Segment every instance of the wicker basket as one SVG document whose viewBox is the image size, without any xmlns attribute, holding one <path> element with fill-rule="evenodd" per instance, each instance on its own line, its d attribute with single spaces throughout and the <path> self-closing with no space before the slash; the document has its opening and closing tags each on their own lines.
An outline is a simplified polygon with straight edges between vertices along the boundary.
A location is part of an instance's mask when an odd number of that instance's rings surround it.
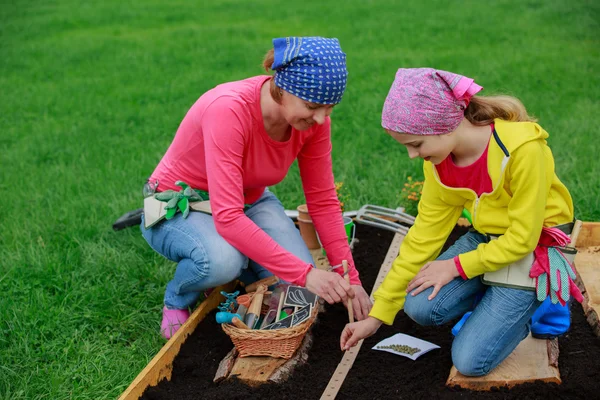
<svg viewBox="0 0 600 400">
<path fill-rule="evenodd" d="M 287 359 L 291 358 L 302 342 L 305 335 L 314 322 L 318 313 L 318 306 L 313 308 L 311 316 L 299 325 L 293 327 L 273 330 L 240 329 L 230 324 L 221 324 L 223 330 L 231 339 L 239 353 L 239 357 L 258 356 L 267 356 Z M 265 310 L 261 311 L 264 315 Z"/>
</svg>

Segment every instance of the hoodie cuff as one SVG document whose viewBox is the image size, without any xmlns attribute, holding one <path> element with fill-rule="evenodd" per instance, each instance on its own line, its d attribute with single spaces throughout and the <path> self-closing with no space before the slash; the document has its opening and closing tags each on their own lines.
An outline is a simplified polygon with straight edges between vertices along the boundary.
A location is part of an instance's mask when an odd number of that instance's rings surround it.
<svg viewBox="0 0 600 400">
<path fill-rule="evenodd" d="M 464 274 L 469 280 L 472 277 L 480 275 L 485 272 L 483 266 L 479 267 L 474 267 L 482 264 L 477 252 L 477 250 L 473 250 L 466 253 L 463 253 L 457 256 Z"/>
<path fill-rule="evenodd" d="M 465 273 L 463 269 L 461 264 L 460 259 L 458 256 L 455 256 L 454 259 L 453 258 L 457 270 L 459 274 L 463 279 L 464 280 L 468 280 L 468 278 Z"/>
<path fill-rule="evenodd" d="M 381 321 L 387 325 L 392 325 L 397 314 L 401 308 L 396 303 L 392 302 L 380 297 L 375 299 L 372 309 L 368 315 Z"/>
</svg>

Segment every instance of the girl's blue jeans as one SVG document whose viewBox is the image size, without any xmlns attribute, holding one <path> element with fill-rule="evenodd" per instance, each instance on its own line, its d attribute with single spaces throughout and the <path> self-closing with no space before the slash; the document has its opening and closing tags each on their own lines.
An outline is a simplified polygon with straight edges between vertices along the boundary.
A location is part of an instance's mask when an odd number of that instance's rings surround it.
<svg viewBox="0 0 600 400">
<path fill-rule="evenodd" d="M 165 220 L 146 230 L 142 219 L 141 228 L 143 236 L 152 248 L 166 258 L 178 264 L 173 278 L 167 285 L 164 300 L 165 306 L 169 309 L 184 309 L 194 305 L 203 290 L 227 283 L 238 278 L 246 284 L 273 275 L 268 270 L 248 258 L 231 245 L 217 233 L 212 215 L 191 211 L 185 220 L 180 212 L 172 220 Z M 311 254 L 291 219 L 285 214 L 284 207 L 274 194 L 267 189 L 255 203 L 245 210 L 245 215 L 281 246 L 307 263 L 314 264 Z"/>
<path fill-rule="evenodd" d="M 530 329 L 530 319 L 540 304 L 534 291 L 530 291 L 496 286 L 485 286 L 478 277 L 467 280 L 457 278 L 445 285 L 431 301 L 426 298 L 433 292 L 433 286 L 415 296 L 407 295 L 404 310 L 409 317 L 421 325 L 441 325 L 461 317 L 465 312 L 474 311 L 456 336 L 452 345 L 452 360 L 458 371 L 467 376 L 482 376 L 487 374 L 504 360 L 528 334 Z M 487 241 L 486 237 L 476 232 L 468 232 L 460 238 L 437 259 L 440 260 L 451 259 L 460 254 L 476 249 L 479 244 Z M 483 296 L 473 310 L 477 295 Z"/>
</svg>

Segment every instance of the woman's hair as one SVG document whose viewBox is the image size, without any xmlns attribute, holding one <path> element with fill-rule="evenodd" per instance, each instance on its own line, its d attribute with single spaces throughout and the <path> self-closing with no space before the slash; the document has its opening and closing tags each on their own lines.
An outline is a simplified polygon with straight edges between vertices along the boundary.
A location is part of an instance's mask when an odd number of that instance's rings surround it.
<svg viewBox="0 0 600 400">
<path fill-rule="evenodd" d="M 276 86 L 273 76 L 270 80 L 270 92 L 273 99 L 276 103 L 281 104 L 281 89 Z M 266 72 L 269 72 L 274 62 L 274 49 L 270 49 L 266 54 L 263 61 L 263 66 Z"/>
<path fill-rule="evenodd" d="M 535 117 L 528 115 L 527 110 L 520 100 L 511 96 L 502 95 L 496 96 L 473 96 L 468 106 L 465 111 L 465 116 L 473 125 L 480 126 L 490 125 L 496 117 L 497 118 L 508 121 L 519 122 L 534 122 L 538 121 Z"/>
</svg>

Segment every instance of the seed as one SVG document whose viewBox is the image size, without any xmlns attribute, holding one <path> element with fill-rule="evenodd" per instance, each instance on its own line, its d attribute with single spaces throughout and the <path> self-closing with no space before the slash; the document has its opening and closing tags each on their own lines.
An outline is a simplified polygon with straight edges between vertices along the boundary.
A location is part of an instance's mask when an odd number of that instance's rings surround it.
<svg viewBox="0 0 600 400">
<path fill-rule="evenodd" d="M 413 347 L 411 347 L 407 345 L 399 345 L 393 344 L 395 345 L 391 345 L 377 346 L 378 349 L 390 349 L 400 353 L 409 354 L 407 355 L 412 355 L 421 351 L 421 349 Z"/>
</svg>

